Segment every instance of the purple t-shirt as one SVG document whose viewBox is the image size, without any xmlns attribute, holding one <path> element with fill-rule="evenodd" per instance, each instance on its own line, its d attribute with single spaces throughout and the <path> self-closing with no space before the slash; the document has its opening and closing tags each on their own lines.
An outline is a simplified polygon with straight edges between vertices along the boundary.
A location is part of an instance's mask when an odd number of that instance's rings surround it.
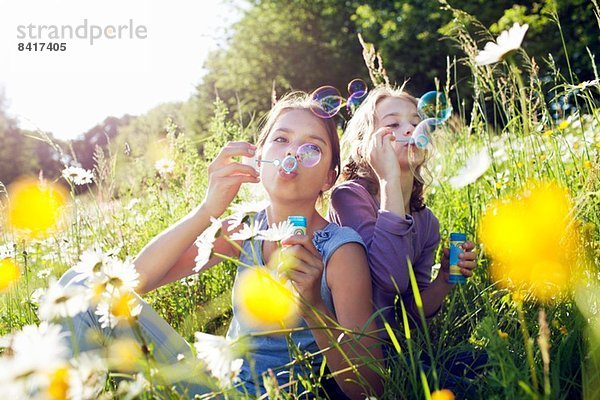
<svg viewBox="0 0 600 400">
<path fill-rule="evenodd" d="M 414 306 L 407 262 L 407 257 L 411 262 L 420 291 L 430 285 L 432 268 L 434 260 L 434 253 L 440 242 L 439 222 L 430 209 L 425 208 L 403 217 L 389 211 L 381 210 L 378 202 L 366 189 L 366 179 L 346 181 L 332 191 L 329 213 L 329 220 L 340 225 L 350 227 L 358 232 L 367 246 L 369 263 L 373 284 L 373 299 L 377 309 L 383 309 L 382 316 L 394 329 L 398 329 L 403 318 L 394 311 L 394 299 L 400 294 L 409 314 L 418 320 L 418 313 Z"/>
</svg>

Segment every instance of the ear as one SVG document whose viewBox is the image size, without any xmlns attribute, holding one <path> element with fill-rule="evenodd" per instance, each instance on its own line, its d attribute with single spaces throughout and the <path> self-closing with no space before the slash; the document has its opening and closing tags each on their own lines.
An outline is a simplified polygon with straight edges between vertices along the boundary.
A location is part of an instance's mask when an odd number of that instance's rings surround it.
<svg viewBox="0 0 600 400">
<path fill-rule="evenodd" d="M 336 173 L 334 170 L 330 170 L 328 173 L 327 180 L 323 185 L 321 189 L 322 192 L 324 192 L 330 189 L 333 185 L 335 183 Z"/>
</svg>

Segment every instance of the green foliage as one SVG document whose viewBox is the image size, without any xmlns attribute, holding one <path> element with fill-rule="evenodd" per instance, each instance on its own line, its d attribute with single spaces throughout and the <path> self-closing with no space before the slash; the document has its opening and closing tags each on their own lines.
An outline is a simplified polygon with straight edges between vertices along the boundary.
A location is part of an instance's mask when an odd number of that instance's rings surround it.
<svg viewBox="0 0 600 400">
<path fill-rule="evenodd" d="M 366 76 L 366 71 L 360 57 L 360 46 L 356 38 L 356 32 L 349 18 L 353 10 L 343 0 L 329 0 L 307 1 L 301 0 L 285 1 L 268 0 L 264 1 L 252 1 L 239 22 L 233 26 L 233 32 L 226 48 L 212 53 L 204 66 L 208 71 L 198 88 L 194 102 L 197 106 L 197 116 L 198 126 L 207 127 L 212 114 L 209 106 L 217 98 L 221 98 L 229 109 L 235 111 L 234 118 L 246 125 L 256 113 L 260 116 L 270 108 L 273 88 L 278 96 L 291 89 L 311 91 L 322 85 L 333 85 L 343 91 L 349 81 L 358 76 Z"/>
</svg>

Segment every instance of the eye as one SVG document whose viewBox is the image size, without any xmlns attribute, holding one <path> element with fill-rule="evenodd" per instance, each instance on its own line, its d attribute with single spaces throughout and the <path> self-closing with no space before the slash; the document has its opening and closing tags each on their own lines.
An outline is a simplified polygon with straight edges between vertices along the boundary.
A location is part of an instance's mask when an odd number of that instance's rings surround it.
<svg viewBox="0 0 600 400">
<path fill-rule="evenodd" d="M 419 118 L 415 118 L 411 119 L 410 123 L 415 126 L 419 124 L 421 121 L 421 119 Z"/>
<path fill-rule="evenodd" d="M 273 139 L 273 142 L 282 143 L 288 142 L 287 141 L 287 139 L 285 137 L 281 136 L 278 136 Z"/>
<path fill-rule="evenodd" d="M 399 126 L 399 124 L 397 123 L 390 123 L 392 124 L 387 124 L 386 127 L 393 128 L 398 128 Z"/>
</svg>

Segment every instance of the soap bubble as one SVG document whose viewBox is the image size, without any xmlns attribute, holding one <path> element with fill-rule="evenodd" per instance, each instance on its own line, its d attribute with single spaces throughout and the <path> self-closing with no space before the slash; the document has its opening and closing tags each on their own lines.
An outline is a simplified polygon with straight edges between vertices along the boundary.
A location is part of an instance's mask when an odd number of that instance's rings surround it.
<svg viewBox="0 0 600 400">
<path fill-rule="evenodd" d="M 447 99 L 443 92 L 431 91 L 426 93 L 419 99 L 417 107 L 418 113 L 422 119 L 432 118 L 439 119 L 441 123 L 445 121 L 452 115 L 452 108 L 451 104 Z"/>
<path fill-rule="evenodd" d="M 354 79 L 349 83 L 347 88 L 350 95 L 352 95 L 356 93 L 360 93 L 364 94 L 368 91 L 368 87 L 366 83 L 363 80 L 359 79 Z"/>
<path fill-rule="evenodd" d="M 305 143 L 299 147 L 296 153 L 296 158 L 301 165 L 308 168 L 313 167 L 319 163 L 321 159 L 321 152 L 320 148 L 316 145 L 311 143 Z"/>
<path fill-rule="evenodd" d="M 337 114 L 342 107 L 343 99 L 339 92 L 335 87 L 329 86 L 322 86 L 314 91 L 311 95 L 311 98 L 320 105 L 320 107 L 316 106 L 311 107 L 311 111 L 318 116 L 322 118 L 331 118 Z"/>
</svg>

